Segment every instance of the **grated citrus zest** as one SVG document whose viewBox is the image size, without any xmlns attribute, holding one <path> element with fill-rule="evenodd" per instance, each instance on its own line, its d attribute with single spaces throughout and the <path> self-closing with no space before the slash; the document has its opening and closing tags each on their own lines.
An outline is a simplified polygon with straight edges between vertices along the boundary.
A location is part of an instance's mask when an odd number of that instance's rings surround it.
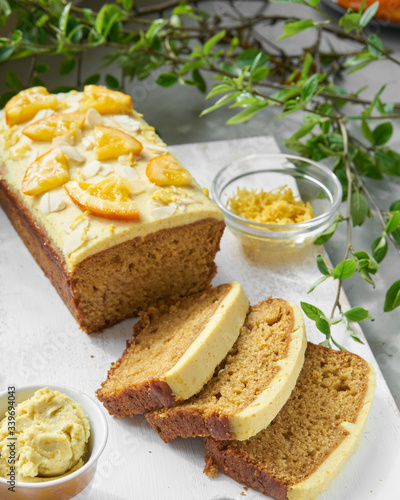
<svg viewBox="0 0 400 500">
<path fill-rule="evenodd" d="M 301 199 L 296 199 L 291 189 L 286 186 L 282 186 L 274 190 L 267 192 L 261 189 L 258 193 L 255 189 L 248 190 L 247 188 L 238 188 L 235 194 L 228 198 L 227 207 L 234 213 L 239 216 L 252 221 L 263 223 L 282 225 L 297 223 L 309 220 L 314 217 L 314 210 L 309 202 L 304 203 Z"/>
</svg>

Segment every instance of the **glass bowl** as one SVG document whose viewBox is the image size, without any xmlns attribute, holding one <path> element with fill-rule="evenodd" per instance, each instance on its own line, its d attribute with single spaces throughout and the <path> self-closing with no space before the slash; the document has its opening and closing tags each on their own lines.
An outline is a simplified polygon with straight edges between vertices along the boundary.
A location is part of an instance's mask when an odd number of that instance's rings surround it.
<svg viewBox="0 0 400 500">
<path fill-rule="evenodd" d="M 224 214 L 227 227 L 240 238 L 243 244 L 254 249 L 280 252 L 284 250 L 295 250 L 313 242 L 321 234 L 331 226 L 335 219 L 342 199 L 342 190 L 340 182 L 332 171 L 320 164 L 302 157 L 284 154 L 254 154 L 239 159 L 229 164 L 218 172 L 212 183 L 212 196 Z M 235 214 L 227 207 L 228 199 L 240 188 L 270 191 L 283 186 L 290 187 L 296 197 L 300 196 L 302 202 L 310 202 L 314 211 L 314 217 L 307 221 L 283 225 L 262 223 L 249 220 Z"/>
</svg>

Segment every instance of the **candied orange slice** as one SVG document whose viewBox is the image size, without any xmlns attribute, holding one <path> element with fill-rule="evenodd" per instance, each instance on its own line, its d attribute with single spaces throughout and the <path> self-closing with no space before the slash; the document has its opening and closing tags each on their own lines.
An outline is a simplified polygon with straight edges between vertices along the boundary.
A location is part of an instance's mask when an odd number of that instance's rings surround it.
<svg viewBox="0 0 400 500">
<path fill-rule="evenodd" d="M 53 115 L 36 121 L 28 125 L 23 129 L 22 133 L 34 141 L 51 141 L 54 137 L 66 135 L 75 135 L 77 128 L 81 129 L 84 125 L 85 119 L 85 114 L 81 113 L 64 113 L 66 114 Z"/>
<path fill-rule="evenodd" d="M 20 92 L 9 100 L 5 106 L 6 123 L 10 126 L 30 120 L 35 116 L 37 112 L 43 109 L 58 109 L 59 103 L 56 96 L 50 94 L 45 87 L 33 87 L 31 88 Z"/>
<path fill-rule="evenodd" d="M 186 186 L 192 184 L 192 175 L 183 167 L 179 163 L 171 154 L 164 154 L 151 159 L 148 163 L 146 169 L 146 175 L 151 182 L 159 186 Z"/>
<path fill-rule="evenodd" d="M 139 213 L 136 202 L 129 197 L 130 192 L 128 183 L 122 179 L 112 177 L 94 184 L 90 184 L 83 182 L 72 181 L 65 184 L 65 189 L 73 201 L 83 210 L 88 210 L 94 215 L 109 219 L 132 221 L 139 219 Z"/>
<path fill-rule="evenodd" d="M 105 87 L 96 85 L 86 85 L 84 89 L 83 99 L 80 107 L 80 111 L 86 111 L 90 108 L 94 108 L 101 114 L 120 114 L 127 113 L 133 109 L 131 97 L 123 93 L 109 89 Z"/>
<path fill-rule="evenodd" d="M 114 159 L 120 156 L 132 153 L 136 155 L 140 153 L 143 148 L 142 144 L 138 140 L 122 131 L 115 128 L 104 126 L 95 126 L 95 154 L 97 160 L 101 160 Z"/>
<path fill-rule="evenodd" d="M 21 189 L 24 194 L 29 195 L 37 195 L 48 191 L 65 183 L 69 180 L 69 176 L 67 159 L 65 155 L 58 146 L 47 152 L 35 160 L 26 170 L 22 183 Z"/>
</svg>

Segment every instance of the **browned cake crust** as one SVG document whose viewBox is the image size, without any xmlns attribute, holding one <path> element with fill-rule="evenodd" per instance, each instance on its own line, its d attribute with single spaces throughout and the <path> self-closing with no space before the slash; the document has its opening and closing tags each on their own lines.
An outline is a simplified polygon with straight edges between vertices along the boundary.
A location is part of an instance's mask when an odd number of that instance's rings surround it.
<svg viewBox="0 0 400 500">
<path fill-rule="evenodd" d="M 183 399 L 174 394 L 167 382 L 161 379 L 162 375 L 170 370 L 197 338 L 232 288 L 230 284 L 209 288 L 203 291 L 163 305 L 158 308 L 152 307 L 140 313 L 140 320 L 134 327 L 134 334 L 122 355 L 109 369 L 107 378 L 95 394 L 104 405 L 110 414 L 118 417 L 131 416 L 160 408 L 173 406 Z"/>
<path fill-rule="evenodd" d="M 217 413 L 213 413 L 206 415 L 201 415 L 192 411 L 184 409 L 177 410 L 168 415 L 168 425 L 162 425 L 163 416 L 156 412 L 151 412 L 146 414 L 146 419 L 165 443 L 167 443 L 179 436 L 186 438 L 200 436 L 212 436 L 216 439 L 221 440 L 234 439 L 234 434 L 231 428 L 229 417 L 225 415 L 221 415 Z"/>
<path fill-rule="evenodd" d="M 228 476 L 235 480 L 277 500 L 288 500 L 287 494 L 288 488 L 280 480 L 261 468 L 256 464 L 244 457 L 235 450 L 225 448 L 221 442 L 206 437 L 205 448 L 205 457 L 206 465 L 203 472 L 210 477 L 214 477 L 218 474 L 220 469 Z"/>
<path fill-rule="evenodd" d="M 261 384 L 270 384 L 279 371 L 274 358 L 268 367 L 266 359 L 261 357 L 257 360 L 253 357 L 255 348 L 260 354 L 264 350 L 259 348 L 259 344 L 268 345 L 261 341 L 263 337 L 255 339 L 251 332 L 262 329 L 262 325 L 284 324 L 285 328 L 280 335 L 271 335 L 270 339 L 276 338 L 278 348 L 283 358 L 287 354 L 289 339 L 294 327 L 294 318 L 291 306 L 282 299 L 268 299 L 250 308 L 245 322 L 238 339 L 225 359 L 215 371 L 213 379 L 197 395 L 173 408 L 146 413 L 146 419 L 159 435 L 163 441 L 167 443 L 179 436 L 185 438 L 199 436 L 211 436 L 219 440 L 237 439 L 231 423 L 231 416 L 252 402 L 255 398 L 255 390 L 258 394 L 264 390 L 264 385 L 256 388 L 249 383 L 249 393 L 245 393 L 244 400 L 235 395 L 235 387 L 230 387 L 231 393 L 229 397 L 223 383 L 219 383 L 220 373 L 225 372 L 223 376 L 231 370 L 236 370 L 242 374 L 249 374 L 258 373 L 263 367 L 267 381 L 263 379 Z M 223 391 L 229 401 L 237 400 L 233 407 L 224 406 L 220 398 Z M 226 378 L 225 383 L 231 384 L 234 379 L 231 375 Z M 250 363 L 246 366 L 242 366 L 242 363 Z M 218 400 L 218 404 L 214 405 L 214 400 Z M 282 342 L 277 341 L 278 336 Z"/>
<path fill-rule="evenodd" d="M 305 365 L 290 399 L 271 424 L 257 435 L 246 441 L 218 441 L 207 436 L 205 442 L 205 464 L 204 473 L 213 478 L 221 471 L 233 479 L 277 500 L 287 500 L 292 487 L 306 479 L 316 471 L 350 433 L 344 429 L 335 430 L 336 426 L 345 421 L 355 423 L 364 403 L 368 388 L 369 370 L 368 363 L 357 355 L 346 351 L 334 351 L 320 345 L 308 343 Z M 316 391 L 312 389 L 317 386 L 322 389 L 320 398 L 315 400 Z M 337 407 L 330 422 L 326 414 L 332 411 L 332 407 Z M 340 397 L 349 392 L 349 400 L 344 404 Z M 332 398 L 332 403 L 329 411 L 324 397 Z M 306 430 L 318 428 L 312 435 Z M 307 406 L 307 399 L 315 408 Z M 299 404 L 304 404 L 304 408 L 300 410 Z M 304 498 L 315 498 L 305 494 Z M 307 452 L 302 455 L 303 447 Z M 352 387 L 346 385 L 349 380 Z M 318 444 L 315 439 L 321 439 Z"/>
<path fill-rule="evenodd" d="M 0 179 L 0 203 L 16 230 L 34 258 L 51 282 L 83 330 L 89 333 L 98 332 L 128 317 L 135 316 L 140 310 L 193 293 L 200 291 L 207 287 L 216 273 L 215 255 L 219 249 L 219 243 L 225 226 L 223 221 L 209 218 L 190 224 L 171 229 L 166 229 L 122 243 L 87 258 L 76 266 L 72 274 L 68 272 L 63 255 L 50 239 L 42 225 L 38 223 L 13 189 L 8 186 L 4 179 Z"/>
<path fill-rule="evenodd" d="M 156 409 L 165 406 L 172 406 L 176 403 L 176 399 L 167 383 L 159 380 L 153 380 L 155 381 L 145 382 L 136 387 L 124 389 L 117 397 L 99 389 L 96 393 L 97 397 L 104 405 L 110 415 L 114 415 L 118 418 L 122 418 L 128 415 L 132 417 L 136 414 L 141 414 L 149 410 Z M 109 373 L 116 369 L 118 361 L 112 367 Z"/>
</svg>

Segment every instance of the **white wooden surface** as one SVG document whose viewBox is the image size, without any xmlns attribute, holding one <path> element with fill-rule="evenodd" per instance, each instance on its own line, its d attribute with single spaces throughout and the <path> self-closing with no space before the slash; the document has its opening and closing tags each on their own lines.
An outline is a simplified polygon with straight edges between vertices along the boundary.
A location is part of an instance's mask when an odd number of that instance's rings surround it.
<svg viewBox="0 0 400 500">
<path fill-rule="evenodd" d="M 3 212 L 0 213 L 0 390 L 10 385 L 41 384 L 63 384 L 72 386 L 92 396 L 106 376 L 109 365 L 121 355 L 135 320 L 127 320 L 98 335 L 88 336 L 79 330 L 67 309 L 19 239 Z M 75 498 L 93 500 L 218 500 L 260 499 L 266 497 L 251 490 L 245 491 L 242 486 L 222 475 L 212 481 L 203 474 L 203 439 L 178 439 L 166 446 L 141 417 L 119 420 L 107 416 L 110 429 L 109 440 L 92 484 Z M 359 448 L 320 500 L 363 500 L 367 499 L 396 500 L 400 498 L 397 487 L 400 464 L 400 415 L 368 345 L 360 345 L 347 338 L 340 328 L 336 335 L 341 343 L 374 364 L 377 374 L 377 389 L 368 423 Z M 333 285 L 328 281 L 309 297 L 306 292 L 319 275 L 315 265 L 315 255 L 322 250 L 313 247 L 292 256 L 259 256 L 244 252 L 239 242 L 230 232 L 226 230 L 217 262 L 219 271 L 214 283 L 228 282 L 233 279 L 241 282 L 251 302 L 255 303 L 271 295 L 298 303 L 302 300 L 311 302 L 324 310 L 330 310 L 335 292 Z M 209 187 L 216 171 L 230 161 L 246 154 L 274 150 L 276 146 L 270 139 L 259 137 L 177 146 L 172 150 L 192 171 L 202 185 Z M 324 340 L 307 320 L 309 340 L 316 342 Z"/>
</svg>

